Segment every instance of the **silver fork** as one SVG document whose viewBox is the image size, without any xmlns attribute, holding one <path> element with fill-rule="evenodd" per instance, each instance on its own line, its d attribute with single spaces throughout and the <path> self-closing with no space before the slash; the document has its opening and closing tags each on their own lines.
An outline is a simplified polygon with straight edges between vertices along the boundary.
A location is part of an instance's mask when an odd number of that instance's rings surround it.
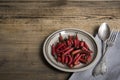
<svg viewBox="0 0 120 80">
<path fill-rule="evenodd" d="M 107 73 L 106 59 L 105 61 L 106 57 L 105 59 L 106 50 L 107 51 L 109 47 L 113 46 L 115 42 L 118 35 L 119 31 L 113 32 L 113 29 L 110 35 L 110 36 L 106 42 L 106 47 L 103 55 L 93 70 L 92 74 L 94 75 L 92 76 L 98 76 L 96 75 L 102 74 L 103 75 L 106 71 Z"/>
</svg>

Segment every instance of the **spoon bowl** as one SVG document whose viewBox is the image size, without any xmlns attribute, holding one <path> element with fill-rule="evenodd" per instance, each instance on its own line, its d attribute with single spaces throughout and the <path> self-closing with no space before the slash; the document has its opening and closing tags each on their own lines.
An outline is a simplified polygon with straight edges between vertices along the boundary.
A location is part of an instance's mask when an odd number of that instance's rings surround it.
<svg viewBox="0 0 120 80">
<path fill-rule="evenodd" d="M 99 38 L 103 41 L 107 40 L 109 38 L 110 34 L 110 29 L 107 23 L 102 23 L 100 26 L 99 30 L 98 31 Z"/>
</svg>

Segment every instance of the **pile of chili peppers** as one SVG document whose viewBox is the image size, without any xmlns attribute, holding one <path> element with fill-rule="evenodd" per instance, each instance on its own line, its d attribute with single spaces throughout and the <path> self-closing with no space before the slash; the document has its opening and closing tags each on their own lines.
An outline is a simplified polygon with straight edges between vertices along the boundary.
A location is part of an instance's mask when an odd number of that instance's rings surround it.
<svg viewBox="0 0 120 80">
<path fill-rule="evenodd" d="M 75 35 L 69 35 L 68 38 L 63 38 L 61 34 L 59 34 L 59 42 L 57 42 L 53 44 L 52 44 L 51 48 L 51 52 L 54 57 L 57 61 L 62 63 L 62 64 L 66 65 L 71 68 L 73 68 L 73 67 L 82 63 L 83 64 L 89 64 L 87 63 L 91 62 L 92 58 L 91 53 L 93 53 L 89 48 L 89 47 L 85 41 L 81 40 L 78 39 L 78 35 L 77 34 Z"/>
</svg>

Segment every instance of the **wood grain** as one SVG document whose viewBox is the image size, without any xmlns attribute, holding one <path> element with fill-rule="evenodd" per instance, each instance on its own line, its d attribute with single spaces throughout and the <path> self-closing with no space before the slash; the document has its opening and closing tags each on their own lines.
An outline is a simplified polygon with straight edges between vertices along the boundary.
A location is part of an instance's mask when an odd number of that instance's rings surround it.
<svg viewBox="0 0 120 80">
<path fill-rule="evenodd" d="M 102 22 L 106 22 L 110 25 L 111 29 L 113 28 L 120 29 L 120 1 L 118 0 L 114 1 L 110 0 L 106 1 L 95 1 L 69 0 L 0 0 L 0 80 L 11 80 L 9 79 L 16 80 L 67 80 L 72 73 L 63 72 L 56 69 L 49 65 L 44 58 L 42 50 L 44 40 L 53 32 L 60 29 L 67 28 L 76 28 L 84 30 L 92 34 L 93 35 L 98 27 Z"/>
</svg>

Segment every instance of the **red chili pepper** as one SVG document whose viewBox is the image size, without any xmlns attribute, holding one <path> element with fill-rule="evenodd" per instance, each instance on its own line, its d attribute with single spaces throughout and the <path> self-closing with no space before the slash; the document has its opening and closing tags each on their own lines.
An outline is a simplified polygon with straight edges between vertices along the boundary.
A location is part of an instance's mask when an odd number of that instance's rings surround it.
<svg viewBox="0 0 120 80">
<path fill-rule="evenodd" d="M 86 63 L 87 63 L 87 60 L 85 58 L 85 54 L 81 54 L 81 56 L 79 60 L 81 61 L 79 62 Z"/>
<path fill-rule="evenodd" d="M 56 45 L 52 44 L 52 54 L 54 57 L 56 53 L 55 50 L 55 46 Z"/>
<path fill-rule="evenodd" d="M 67 42 L 67 46 L 72 46 L 72 44 L 70 40 L 65 41 Z"/>
<path fill-rule="evenodd" d="M 71 55 L 68 55 L 69 61 L 68 65 L 72 64 L 73 59 Z"/>
<path fill-rule="evenodd" d="M 79 61 L 85 64 L 88 62 L 84 59 L 82 58 L 81 58 L 80 57 Z"/>
<path fill-rule="evenodd" d="M 87 61 L 90 62 L 92 61 L 92 57 L 90 55 L 87 57 Z"/>
<path fill-rule="evenodd" d="M 80 54 L 82 55 L 83 54 L 89 55 L 91 54 L 87 51 L 83 50 L 81 50 Z"/>
<path fill-rule="evenodd" d="M 65 62 L 67 65 L 68 61 L 69 63 L 68 56 L 65 56 Z"/>
<path fill-rule="evenodd" d="M 76 47 L 79 48 L 79 43 L 78 34 L 76 32 Z"/>
<path fill-rule="evenodd" d="M 77 45 L 76 46 L 77 49 L 80 48 L 79 45 L 79 40 L 76 40 Z"/>
<path fill-rule="evenodd" d="M 58 42 L 55 47 L 56 49 L 60 47 L 62 43 L 60 42 Z"/>
<path fill-rule="evenodd" d="M 57 53 L 63 53 L 71 48 L 69 46 L 60 51 Z"/>
<path fill-rule="evenodd" d="M 79 41 L 79 48 L 81 48 L 81 41 Z"/>
<path fill-rule="evenodd" d="M 65 63 L 65 57 L 66 56 L 62 55 L 62 61 L 60 62 Z"/>
<path fill-rule="evenodd" d="M 73 41 L 74 43 L 74 47 L 77 48 L 77 40 L 75 38 Z"/>
<path fill-rule="evenodd" d="M 81 41 L 81 47 L 84 47 L 84 41 Z"/>
<path fill-rule="evenodd" d="M 81 55 L 82 57 L 87 55 L 85 54 L 87 53 L 82 53 Z"/>
<path fill-rule="evenodd" d="M 59 41 L 62 42 L 63 40 L 63 38 L 60 32 L 59 35 Z"/>
<path fill-rule="evenodd" d="M 76 50 L 75 49 L 72 53 L 72 55 L 74 55 L 78 53 L 81 53 L 83 51 L 80 49 Z"/>
<path fill-rule="evenodd" d="M 75 59 L 74 64 L 77 65 L 78 64 L 81 57 L 80 55 Z"/>
<path fill-rule="evenodd" d="M 87 49 L 89 49 L 88 45 L 84 42 L 84 47 Z"/>
<path fill-rule="evenodd" d="M 65 47 L 65 43 L 62 43 L 58 45 L 56 49 L 57 50 L 63 47 L 64 45 Z"/>
<path fill-rule="evenodd" d="M 63 54 L 61 53 L 56 53 L 57 56 L 61 56 Z"/>
<path fill-rule="evenodd" d="M 73 40 L 73 36 L 69 35 L 68 39 L 66 41 L 68 45 L 68 46 L 72 46 L 74 44 Z"/>
<path fill-rule="evenodd" d="M 68 35 L 68 40 L 72 40 L 73 37 L 70 35 Z"/>
<path fill-rule="evenodd" d="M 64 44 L 64 46 L 58 49 L 60 50 L 60 51 L 66 48 L 67 47 L 68 47 L 66 43 L 67 42 L 62 43 Z"/>
<path fill-rule="evenodd" d="M 74 60 L 74 61 L 81 55 L 79 53 L 75 55 Z"/>
<path fill-rule="evenodd" d="M 82 47 L 82 51 L 83 50 L 89 53 L 94 53 L 92 51 L 87 49 L 86 47 Z"/>
<path fill-rule="evenodd" d="M 76 32 L 76 40 L 80 40 L 78 38 L 78 34 Z"/>
<path fill-rule="evenodd" d="M 74 49 L 75 48 L 71 48 L 69 49 L 64 53 L 62 54 L 66 55 L 71 53 L 69 52 L 72 52 Z"/>
<path fill-rule="evenodd" d="M 61 57 L 59 55 L 57 58 L 58 63 L 59 62 L 61 62 Z"/>
</svg>

